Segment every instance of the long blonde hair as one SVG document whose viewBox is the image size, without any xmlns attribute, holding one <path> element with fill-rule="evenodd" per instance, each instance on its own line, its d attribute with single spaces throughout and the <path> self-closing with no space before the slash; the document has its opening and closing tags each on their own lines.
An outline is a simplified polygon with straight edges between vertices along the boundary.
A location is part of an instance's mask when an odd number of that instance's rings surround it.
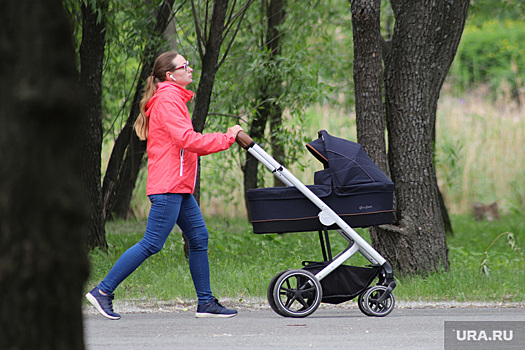
<svg viewBox="0 0 525 350">
<path fill-rule="evenodd" d="M 156 85 L 156 81 L 166 81 L 166 73 L 176 68 L 173 61 L 178 55 L 178 53 L 173 51 L 162 53 L 155 61 L 152 74 L 147 78 L 144 93 L 140 105 L 140 113 L 134 124 L 135 131 L 140 140 L 146 140 L 148 135 L 149 127 L 149 119 L 145 113 L 145 109 L 146 105 L 153 96 L 157 90 Z"/>
</svg>

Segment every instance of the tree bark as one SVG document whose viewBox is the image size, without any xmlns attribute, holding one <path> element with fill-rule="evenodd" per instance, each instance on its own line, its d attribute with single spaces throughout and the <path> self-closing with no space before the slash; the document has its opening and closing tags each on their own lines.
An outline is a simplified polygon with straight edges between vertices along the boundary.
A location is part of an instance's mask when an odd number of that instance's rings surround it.
<svg viewBox="0 0 525 350">
<path fill-rule="evenodd" d="M 387 148 L 384 144 L 384 123 L 382 115 L 381 90 L 381 44 L 379 14 L 380 3 L 352 0 L 352 18 L 354 27 L 356 107 L 357 114 L 358 140 L 374 160 L 392 179 L 395 184 L 394 223 L 370 229 L 372 243 L 383 256 L 401 273 L 416 273 L 423 274 L 449 268 L 448 253 L 433 158 L 437 102 L 442 85 L 455 55 L 464 25 L 469 1 L 391 1 L 396 21 L 394 33 L 385 61 L 385 94 L 388 137 L 388 162 L 384 157 Z"/>
<path fill-rule="evenodd" d="M 100 247 L 106 250 L 107 246 L 105 235 L 105 223 L 102 206 L 101 177 L 102 118 L 102 76 L 105 46 L 105 16 L 99 16 L 99 11 L 105 14 L 108 5 L 107 1 L 99 1 L 97 9 L 83 2 L 81 6 L 82 14 L 82 41 L 80 47 L 80 83 L 85 87 L 87 104 L 87 116 L 83 124 L 83 183 L 88 194 L 91 211 L 89 226 L 89 234 L 86 242 L 88 247 Z"/>
<path fill-rule="evenodd" d="M 214 0 L 212 13 L 206 42 L 199 43 L 205 47 L 202 58 L 202 71 L 195 99 L 195 106 L 193 112 L 192 121 L 195 131 L 201 133 L 204 131 L 205 124 L 210 104 L 216 74 L 219 67 L 218 62 L 221 47 L 224 40 L 223 35 L 227 9 L 228 9 L 228 0 Z M 194 195 L 197 201 L 200 203 L 200 171 L 197 178 L 196 187 Z"/>
<path fill-rule="evenodd" d="M 267 86 L 272 89 L 269 91 L 268 98 L 269 102 L 263 107 L 269 110 L 270 133 L 272 153 L 273 158 L 282 165 L 285 165 L 285 152 L 282 140 L 282 108 L 276 101 L 281 94 L 282 78 L 281 80 L 277 71 L 271 75 Z M 281 54 L 281 44 L 282 34 L 279 30 L 279 26 L 283 24 L 285 19 L 285 10 L 283 4 L 283 0 L 270 0 L 268 11 L 268 25 L 266 39 L 266 47 L 270 53 L 269 62 L 274 69 L 278 70 L 278 64 L 275 59 Z M 274 177 L 274 187 L 285 186 L 278 178 Z"/>
<path fill-rule="evenodd" d="M 383 47 L 384 41 L 381 36 L 380 14 L 381 6 L 381 0 L 368 1 L 362 0 L 351 0 L 352 23 L 354 48 L 354 76 L 357 139 L 367 153 L 383 172 L 389 176 L 390 171 L 388 165 L 385 134 L 386 126 L 382 91 L 384 75 L 383 64 Z M 381 232 L 375 227 L 370 227 L 369 231 L 372 240 L 379 251 L 383 251 L 377 243 L 381 238 Z"/>
<path fill-rule="evenodd" d="M 351 0 L 354 49 L 354 76 L 357 137 L 358 141 L 374 162 L 388 175 L 389 173 L 387 158 L 385 132 L 386 128 L 382 95 L 383 75 L 380 22 L 380 11 L 381 1 Z"/>
<path fill-rule="evenodd" d="M 281 50 L 280 40 L 282 35 L 277 28 L 285 21 L 285 11 L 282 0 L 263 1 L 266 10 L 267 26 L 265 36 L 264 48 L 269 53 L 268 60 L 265 64 L 266 79 L 261 79 L 261 85 L 259 88 L 260 96 L 257 101 L 260 101 L 261 105 L 256 111 L 255 118 L 251 121 L 249 133 L 256 143 L 260 143 L 264 138 L 266 126 L 269 121 L 270 131 L 270 140 L 273 158 L 279 163 L 284 165 L 285 159 L 285 152 L 283 144 L 281 140 L 282 124 L 282 108 L 274 101 L 281 95 L 281 87 L 282 81 L 279 77 L 276 57 L 280 54 Z M 243 167 L 244 179 L 245 207 L 250 218 L 250 213 L 247 195 L 248 190 L 258 187 L 258 168 L 259 163 L 257 159 L 248 153 Z M 277 178 L 274 178 L 274 182 L 273 186 L 281 186 L 285 185 Z"/>
<path fill-rule="evenodd" d="M 250 209 L 247 195 L 247 191 L 250 189 L 257 188 L 258 182 L 258 169 L 259 161 L 254 156 L 249 153 L 246 153 L 246 158 L 242 169 L 244 176 L 244 186 L 245 204 L 248 218 L 250 218 Z M 256 143 L 260 144 L 264 137 L 264 132 L 268 119 L 268 115 L 266 110 L 263 109 L 256 112 L 256 116 L 251 122 L 249 130 L 249 134 Z"/>
<path fill-rule="evenodd" d="M 71 42 L 72 32 L 63 10 L 62 1 L 35 2 L 31 0 L 7 0 L 2 2 L 0 14 L 0 53 L 2 60 L 0 67 L 0 199 L 0 289 L 2 293 L 0 304 L 0 348 L 8 350 L 21 349 L 84 349 L 81 304 L 83 286 L 88 274 L 88 261 L 83 242 L 88 227 L 89 213 L 89 200 L 82 183 L 83 162 L 81 158 L 82 120 L 86 116 L 75 63 L 74 50 Z"/>
<path fill-rule="evenodd" d="M 438 97 L 444 80 L 457 49 L 465 21 L 468 7 L 468 0 L 450 2 L 444 1 L 428 0 L 424 1 L 391 1 L 396 21 L 391 49 L 385 64 L 386 109 L 389 145 L 389 163 L 392 179 L 395 184 L 396 207 L 393 227 L 381 227 L 373 243 L 393 266 L 403 273 L 416 273 L 423 274 L 449 267 L 444 225 L 437 192 L 437 182 L 433 159 L 433 141 L 435 137 L 435 122 Z"/>
</svg>

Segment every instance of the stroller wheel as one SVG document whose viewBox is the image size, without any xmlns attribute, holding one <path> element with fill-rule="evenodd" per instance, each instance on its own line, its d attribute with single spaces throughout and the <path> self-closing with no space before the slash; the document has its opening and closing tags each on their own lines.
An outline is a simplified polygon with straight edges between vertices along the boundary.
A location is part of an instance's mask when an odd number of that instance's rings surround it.
<svg viewBox="0 0 525 350">
<path fill-rule="evenodd" d="M 372 316 L 367 309 L 364 300 L 364 296 L 368 290 L 370 288 L 367 288 L 360 294 L 359 295 L 357 303 L 359 308 L 362 313 L 368 316 Z"/>
<path fill-rule="evenodd" d="M 273 288 L 273 299 L 280 315 L 287 317 L 305 317 L 313 313 L 318 307 L 322 299 L 322 289 L 321 285 L 315 276 L 309 271 L 300 269 L 286 271 L 278 277 Z"/>
<path fill-rule="evenodd" d="M 383 317 L 389 314 L 393 310 L 395 303 L 395 299 L 393 293 L 391 293 L 382 301 L 378 301 L 388 288 L 379 284 L 368 289 L 363 293 L 359 296 L 358 304 L 362 312 L 369 316 Z"/>
<path fill-rule="evenodd" d="M 280 276 L 284 273 L 288 271 L 289 270 L 285 270 L 280 272 L 273 277 L 270 282 L 267 291 L 267 300 L 273 311 L 282 316 L 286 316 L 280 311 L 275 302 L 275 300 L 273 294 L 274 288 L 277 281 Z"/>
</svg>

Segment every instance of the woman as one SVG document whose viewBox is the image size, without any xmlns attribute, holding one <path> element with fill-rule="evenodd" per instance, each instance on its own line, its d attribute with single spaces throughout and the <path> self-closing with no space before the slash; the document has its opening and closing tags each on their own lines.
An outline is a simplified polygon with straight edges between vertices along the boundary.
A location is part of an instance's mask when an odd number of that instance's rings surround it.
<svg viewBox="0 0 525 350">
<path fill-rule="evenodd" d="M 186 103 L 193 99 L 194 93 L 185 88 L 192 82 L 192 69 L 186 59 L 175 52 L 166 52 L 158 57 L 154 65 L 153 73 L 148 77 L 145 91 L 141 104 L 141 112 L 134 126 L 139 138 L 147 141 L 148 167 L 147 194 L 151 204 L 145 235 L 141 241 L 126 251 L 119 259 L 102 282 L 86 295 L 90 303 L 104 316 L 110 319 L 120 319 L 120 315 L 114 312 L 112 304 L 114 289 L 150 256 L 160 251 L 176 223 L 188 239 L 189 247 L 189 267 L 198 298 L 196 317 L 234 317 L 238 311 L 223 307 L 212 294 L 210 286 L 209 265 L 207 252 L 208 242 L 208 233 L 199 207 L 193 196 L 195 185 L 198 157 L 228 149 L 234 142 L 238 132 L 243 129 L 237 125 L 228 129 L 227 133 L 200 134 L 194 131 Z"/>
</svg>

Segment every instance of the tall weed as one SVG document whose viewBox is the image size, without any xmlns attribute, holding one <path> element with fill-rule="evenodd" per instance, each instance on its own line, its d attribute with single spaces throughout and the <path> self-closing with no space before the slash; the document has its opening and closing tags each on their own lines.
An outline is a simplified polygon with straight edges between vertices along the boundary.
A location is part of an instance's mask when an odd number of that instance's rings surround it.
<svg viewBox="0 0 525 350">
<path fill-rule="evenodd" d="M 507 105 L 486 101 L 486 90 L 480 89 L 475 92 L 461 97 L 454 97 L 448 94 L 443 95 L 439 102 L 436 127 L 436 168 L 439 184 L 445 198 L 448 209 L 453 213 L 469 213 L 474 203 L 479 202 L 488 204 L 496 201 L 503 212 L 525 213 L 525 184 L 523 180 L 525 173 L 525 119 L 522 109 L 512 108 Z"/>
</svg>

